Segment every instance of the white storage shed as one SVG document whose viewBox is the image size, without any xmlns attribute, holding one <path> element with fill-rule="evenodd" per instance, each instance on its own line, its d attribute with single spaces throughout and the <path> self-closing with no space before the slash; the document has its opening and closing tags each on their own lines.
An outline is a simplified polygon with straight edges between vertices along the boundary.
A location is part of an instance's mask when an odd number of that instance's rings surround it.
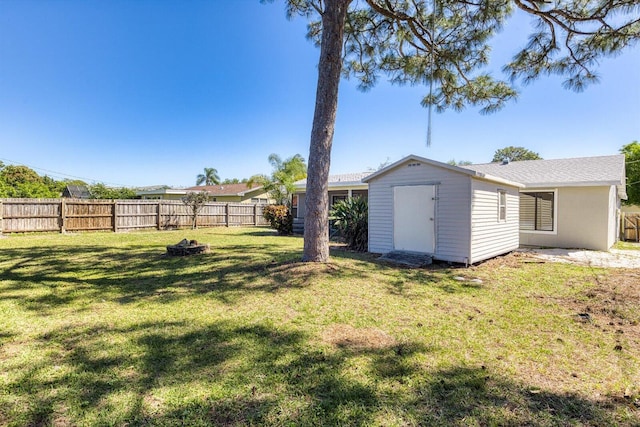
<svg viewBox="0 0 640 427">
<path fill-rule="evenodd" d="M 374 173 L 362 180 L 369 185 L 369 251 L 375 253 L 387 253 L 393 251 L 403 251 L 429 254 L 438 260 L 471 264 L 517 249 L 519 245 L 519 190 L 523 185 L 506 179 L 412 155 Z"/>
</svg>

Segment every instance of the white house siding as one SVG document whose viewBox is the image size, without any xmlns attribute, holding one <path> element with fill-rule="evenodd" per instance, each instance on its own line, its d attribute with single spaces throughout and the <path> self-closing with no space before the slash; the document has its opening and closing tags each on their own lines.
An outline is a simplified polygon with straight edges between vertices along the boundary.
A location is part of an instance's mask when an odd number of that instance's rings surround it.
<svg viewBox="0 0 640 427">
<path fill-rule="evenodd" d="M 577 248 L 597 250 L 608 250 L 611 246 L 610 242 L 611 218 L 610 186 L 600 186 L 596 187 L 561 187 L 557 189 L 557 215 L 556 230 L 552 233 L 520 232 L 520 244 L 526 246 L 541 246 L 565 248 Z M 536 191 L 528 188 L 524 191 Z"/>
<path fill-rule="evenodd" d="M 609 189 L 609 199 L 608 226 L 609 224 L 608 233 L 608 240 L 607 244 L 609 249 L 617 240 L 619 235 L 619 231 L 620 217 L 619 218 L 620 201 L 617 194 L 617 190 L 616 186 L 611 185 Z"/>
<path fill-rule="evenodd" d="M 437 195 L 435 225 L 436 240 L 434 257 L 441 260 L 456 262 L 467 262 L 469 255 L 470 223 L 469 211 L 470 203 L 471 178 L 467 175 L 411 160 L 381 175 L 374 178 L 369 182 L 369 251 L 375 253 L 386 253 L 394 249 L 393 240 L 393 187 L 404 185 L 423 185 L 436 184 L 436 191 Z"/>
<path fill-rule="evenodd" d="M 493 183 L 472 178 L 471 227 L 471 256 L 469 262 L 474 263 L 515 250 L 519 247 L 519 193 L 518 188 Z M 498 211 L 499 193 L 502 189 L 506 194 L 506 220 L 499 220 Z"/>
</svg>

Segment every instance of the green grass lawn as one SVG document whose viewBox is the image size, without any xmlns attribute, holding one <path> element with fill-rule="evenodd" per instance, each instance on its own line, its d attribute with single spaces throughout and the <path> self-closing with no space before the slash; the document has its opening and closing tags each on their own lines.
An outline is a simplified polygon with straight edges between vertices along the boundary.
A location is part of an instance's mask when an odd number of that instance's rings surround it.
<svg viewBox="0 0 640 427">
<path fill-rule="evenodd" d="M 616 243 L 614 247 L 617 249 L 626 250 L 640 250 L 640 243 L 636 242 L 635 242 L 620 241 Z"/>
<path fill-rule="evenodd" d="M 331 264 L 301 264 L 302 238 L 277 236 L 267 229 L 247 228 L 122 234 L 100 233 L 69 235 L 14 235 L 0 239 L 0 425 L 381 425 L 515 425 L 640 425 L 640 295 L 640 275 L 632 270 L 608 270 L 538 262 L 517 254 L 467 269 L 442 266 L 427 270 L 404 269 L 380 263 L 372 255 L 333 250 Z M 164 257 L 165 247 L 186 237 L 211 244 L 212 253 L 188 257 Z"/>
</svg>

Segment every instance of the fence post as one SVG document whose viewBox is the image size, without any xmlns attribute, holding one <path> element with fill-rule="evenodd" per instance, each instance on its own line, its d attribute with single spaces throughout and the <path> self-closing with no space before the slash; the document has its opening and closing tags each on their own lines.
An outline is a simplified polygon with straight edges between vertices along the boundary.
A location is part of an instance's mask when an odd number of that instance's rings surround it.
<svg viewBox="0 0 640 427">
<path fill-rule="evenodd" d="M 257 226 L 258 224 L 258 203 L 254 204 L 254 209 L 253 207 L 254 213 L 254 226 Z"/>
<path fill-rule="evenodd" d="M 229 204 L 228 202 L 225 206 L 225 217 L 226 227 L 229 227 L 230 225 L 230 209 Z"/>
<path fill-rule="evenodd" d="M 112 211 L 113 223 L 113 231 L 114 233 L 117 232 L 117 207 L 118 205 L 117 200 L 114 199 L 113 202 L 112 206 L 113 212 Z"/>
<path fill-rule="evenodd" d="M 66 211 L 67 207 L 65 198 L 61 198 L 60 213 L 60 221 L 59 219 L 60 227 L 60 232 L 65 234 L 66 230 Z"/>
<path fill-rule="evenodd" d="M 2 235 L 3 229 L 3 205 L 4 207 L 2 200 L 0 200 L 0 235 Z"/>
<path fill-rule="evenodd" d="M 161 230 L 161 210 L 162 200 L 160 199 L 157 204 L 157 230 Z"/>
</svg>

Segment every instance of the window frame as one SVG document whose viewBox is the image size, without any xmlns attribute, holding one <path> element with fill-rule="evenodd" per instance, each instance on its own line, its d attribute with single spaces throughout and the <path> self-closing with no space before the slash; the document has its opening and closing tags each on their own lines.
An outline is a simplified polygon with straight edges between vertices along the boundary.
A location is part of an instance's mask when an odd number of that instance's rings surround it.
<svg viewBox="0 0 640 427">
<path fill-rule="evenodd" d="M 520 228 L 521 224 L 521 221 L 519 221 L 519 232 L 529 234 L 552 235 L 558 235 L 558 188 L 542 188 L 540 189 L 529 189 L 520 191 L 520 195 L 530 193 L 553 193 L 553 218 L 552 225 L 553 229 L 552 231 L 538 230 L 524 230 Z M 522 213 L 522 208 L 520 204 L 519 208 L 520 216 Z"/>
<path fill-rule="evenodd" d="M 507 191 L 503 189 L 497 189 L 498 201 L 498 222 L 502 223 L 503 222 L 507 222 Z"/>
</svg>

